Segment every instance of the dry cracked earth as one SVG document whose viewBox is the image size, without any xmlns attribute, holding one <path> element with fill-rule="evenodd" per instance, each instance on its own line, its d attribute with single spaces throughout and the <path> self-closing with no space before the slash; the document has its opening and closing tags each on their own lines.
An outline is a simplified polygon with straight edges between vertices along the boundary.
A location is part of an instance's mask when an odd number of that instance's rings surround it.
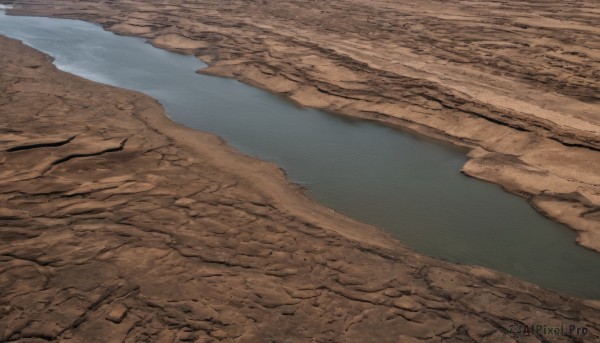
<svg viewBox="0 0 600 343">
<path fill-rule="evenodd" d="M 527 198 L 534 207 L 544 214 L 566 224 L 578 232 L 578 244 L 600 252 L 600 11 L 595 0 L 560 1 L 534 0 L 465 1 L 319 0 L 239 0 L 151 1 L 131 0 L 80 1 L 3 0 L 17 6 L 10 13 L 76 18 L 95 22 L 114 32 L 145 37 L 158 47 L 194 54 L 211 65 L 201 72 L 236 78 L 290 97 L 301 104 L 411 128 L 425 134 L 474 148 L 463 170 L 466 174 L 502 185 L 507 190 Z"/>
<path fill-rule="evenodd" d="M 561 296 L 492 271 L 447 263 L 413 253 L 380 231 L 346 219 L 309 201 L 272 165 L 237 154 L 213 136 L 186 129 L 170 122 L 157 102 L 141 94 L 94 83 L 56 70 L 48 57 L 16 41 L 0 36 L 0 277 L 0 342 L 354 342 L 597 342 L 600 338 L 600 303 Z M 586 336 L 511 335 L 507 330 L 514 322 L 525 324 L 543 323 L 549 326 L 574 323 L 589 330 Z"/>
</svg>

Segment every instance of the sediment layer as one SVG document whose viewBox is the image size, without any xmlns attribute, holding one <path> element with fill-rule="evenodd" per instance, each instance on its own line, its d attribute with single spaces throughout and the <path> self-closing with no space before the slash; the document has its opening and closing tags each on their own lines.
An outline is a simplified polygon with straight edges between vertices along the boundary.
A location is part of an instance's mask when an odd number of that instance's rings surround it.
<svg viewBox="0 0 600 343">
<path fill-rule="evenodd" d="M 594 1 L 563 1 L 558 4 L 546 1 L 428 1 L 352 0 L 315 1 L 294 0 L 278 1 L 216 0 L 182 1 L 74 1 L 4 0 L 19 5 L 9 13 L 84 19 L 97 23 L 114 32 L 145 37 L 156 46 L 196 55 L 211 65 L 201 72 L 235 78 L 288 96 L 301 104 L 411 128 L 425 134 L 474 148 L 462 171 L 468 175 L 499 184 L 509 191 L 527 198 L 539 211 L 578 230 L 578 244 L 600 252 L 600 30 L 600 14 Z"/>
<path fill-rule="evenodd" d="M 550 337 L 553 342 L 594 342 L 600 339 L 600 303 L 565 297 L 487 269 L 455 265 L 419 255 L 405 248 L 380 230 L 349 220 L 308 200 L 274 165 L 238 154 L 216 137 L 182 127 L 168 120 L 158 102 L 141 94 L 95 83 L 57 70 L 48 57 L 16 41 L 0 36 L 0 271 L 0 342 L 241 342 L 297 342 L 320 341 L 355 342 L 548 342 L 547 336 L 511 335 L 508 330 L 516 325 L 574 325 L 588 330 L 586 335 Z"/>
</svg>

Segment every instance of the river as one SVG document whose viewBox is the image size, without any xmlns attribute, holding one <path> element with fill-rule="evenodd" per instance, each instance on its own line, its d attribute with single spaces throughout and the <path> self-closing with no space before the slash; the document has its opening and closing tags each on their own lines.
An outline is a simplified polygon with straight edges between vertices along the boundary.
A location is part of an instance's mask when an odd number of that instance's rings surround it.
<svg viewBox="0 0 600 343">
<path fill-rule="evenodd" d="M 376 123 L 299 107 L 284 98 L 230 79 L 215 77 L 194 73 L 206 65 L 194 57 L 178 54 L 155 48 L 139 38 L 119 36 L 105 31 L 97 25 L 75 20 L 7 16 L 0 10 L 0 34 L 15 38 L 54 57 L 56 66 L 65 71 L 96 81 L 142 92 L 160 100 L 173 120 L 193 128 L 217 134 L 244 153 L 275 162 L 287 172 L 290 179 L 304 187 L 315 200 L 353 218 L 383 228 L 415 251 L 450 261 L 488 267 L 554 290 L 581 297 L 600 299 L 600 255 L 575 245 L 575 232 L 540 215 L 522 199 L 505 192 L 498 186 L 466 177 L 459 172 L 466 159 L 465 149 Z"/>
</svg>

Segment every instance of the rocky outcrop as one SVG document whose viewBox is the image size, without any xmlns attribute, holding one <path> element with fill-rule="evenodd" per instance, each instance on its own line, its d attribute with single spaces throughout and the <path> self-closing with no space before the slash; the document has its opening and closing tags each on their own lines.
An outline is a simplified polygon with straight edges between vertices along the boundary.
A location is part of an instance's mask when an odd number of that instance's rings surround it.
<svg viewBox="0 0 600 343">
<path fill-rule="evenodd" d="M 594 342 L 600 340 L 600 304 L 562 296 L 487 269 L 460 266 L 425 257 L 408 250 L 379 230 L 351 221 L 308 200 L 274 165 L 237 154 L 216 137 L 187 129 L 169 121 L 157 102 L 141 94 L 94 83 L 56 70 L 46 56 L 15 41 L 0 36 L 0 291 L 0 342 L 296 342 L 319 341 L 356 342 Z M 571 324 L 587 332 L 569 336 L 541 333 L 537 335 L 513 334 L 509 331 L 531 325 L 568 328 Z"/>
</svg>

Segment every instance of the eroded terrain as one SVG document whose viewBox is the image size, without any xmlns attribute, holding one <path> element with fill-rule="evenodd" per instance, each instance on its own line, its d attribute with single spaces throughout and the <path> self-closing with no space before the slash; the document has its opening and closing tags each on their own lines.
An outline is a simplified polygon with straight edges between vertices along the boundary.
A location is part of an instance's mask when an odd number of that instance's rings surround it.
<svg viewBox="0 0 600 343">
<path fill-rule="evenodd" d="M 114 32 L 146 37 L 156 46 L 197 55 L 211 65 L 202 72 L 232 77 L 288 96 L 305 105 L 408 127 L 425 134 L 475 148 L 463 170 L 466 174 L 499 184 L 509 191 L 527 198 L 537 210 L 579 231 L 578 244 L 600 252 L 600 13 L 596 1 L 439 1 L 352 0 L 312 1 L 235 0 L 159 1 L 122 0 L 116 1 L 74 1 L 4 0 L 17 5 L 10 13 L 76 18 L 95 22 Z"/>
<path fill-rule="evenodd" d="M 351 221 L 313 203 L 285 179 L 281 171 L 270 164 L 237 154 L 213 136 L 190 130 L 170 122 L 157 102 L 141 94 L 101 85 L 56 70 L 48 57 L 13 40 L 0 36 L 0 283 L 0 342 L 271 342 L 335 341 L 340 342 L 594 342 L 600 339 L 600 303 L 564 297 L 492 271 L 450 264 L 413 253 L 379 230 Z M 585 336 L 515 336 L 507 331 L 514 322 L 555 326 L 574 324 L 589 331 Z"/>
</svg>

